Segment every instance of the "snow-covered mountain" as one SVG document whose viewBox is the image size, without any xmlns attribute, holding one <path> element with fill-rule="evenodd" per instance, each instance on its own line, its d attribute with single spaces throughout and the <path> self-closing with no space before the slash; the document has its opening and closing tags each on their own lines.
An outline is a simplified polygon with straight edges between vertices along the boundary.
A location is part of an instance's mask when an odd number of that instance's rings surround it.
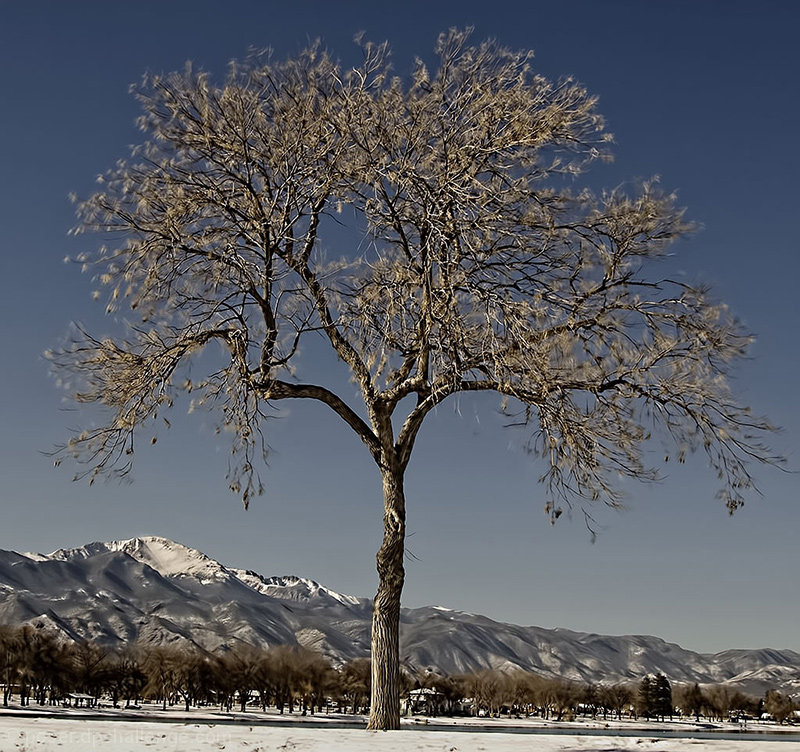
<svg viewBox="0 0 800 752">
<path fill-rule="evenodd" d="M 202 583 L 220 582 L 229 581 L 234 575 L 222 565 L 201 552 L 165 538 L 154 536 L 147 536 L 112 542 L 94 542 L 78 548 L 58 550 L 47 556 L 39 554 L 25 554 L 51 560 L 70 561 L 89 558 L 109 552 L 122 552 L 154 569 L 163 577 L 190 577 L 198 579 Z"/>
<path fill-rule="evenodd" d="M 317 649 L 337 663 L 368 655 L 371 600 L 337 593 L 313 581 L 294 576 L 266 577 L 252 571 L 227 567 L 198 551 L 162 537 L 143 537 L 60 550 L 48 555 L 0 551 L 0 623 L 34 623 L 56 629 L 73 639 L 88 638 L 111 644 L 139 640 L 154 644 L 187 640 L 210 651 L 242 642 L 257 645 L 298 644 Z M 521 668 L 552 677 L 558 676 L 588 682 L 638 680 L 646 673 L 662 672 L 675 682 L 730 683 L 757 694 L 776 686 L 795 693 L 800 689 L 800 654 L 786 650 L 732 650 L 712 655 L 695 653 L 651 636 L 608 636 L 513 625 L 440 607 L 426 607 L 401 611 L 401 659 L 410 671 L 429 669 L 449 674 L 487 668 Z"/>
</svg>

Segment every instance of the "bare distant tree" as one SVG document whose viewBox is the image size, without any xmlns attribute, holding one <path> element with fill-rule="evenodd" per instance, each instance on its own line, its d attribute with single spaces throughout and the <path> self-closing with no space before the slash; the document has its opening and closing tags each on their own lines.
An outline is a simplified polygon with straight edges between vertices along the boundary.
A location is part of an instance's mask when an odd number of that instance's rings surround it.
<svg viewBox="0 0 800 752">
<path fill-rule="evenodd" d="M 246 712 L 248 703 L 251 698 L 252 691 L 257 688 L 257 679 L 259 664 L 263 656 L 263 651 L 253 646 L 247 645 L 237 645 L 234 649 L 220 657 L 221 668 L 228 676 L 233 692 L 238 697 L 241 713 Z"/>
<path fill-rule="evenodd" d="M 679 685 L 674 689 L 675 705 L 680 709 L 682 713 L 688 716 L 694 715 L 697 722 L 699 722 L 701 713 L 708 702 L 702 691 L 697 683 Z"/>
<path fill-rule="evenodd" d="M 551 707 L 556 716 L 559 721 L 563 720 L 565 715 L 574 715 L 578 704 L 580 702 L 581 686 L 573 682 L 561 679 L 555 679 L 550 682 L 550 687 L 548 693 Z"/>
<path fill-rule="evenodd" d="M 2 672 L 3 696 L 3 706 L 8 707 L 10 695 L 20 670 L 20 649 L 19 628 L 7 625 L 0 624 L 0 672 Z"/>
<path fill-rule="evenodd" d="M 102 688 L 106 680 L 106 671 L 108 670 L 111 656 L 109 650 L 93 641 L 81 640 L 73 645 L 72 655 L 76 680 L 80 692 L 93 695 L 95 698 L 99 697 Z"/>
<path fill-rule="evenodd" d="M 266 656 L 273 678 L 275 703 L 280 713 L 283 714 L 284 708 L 288 708 L 289 713 L 294 712 L 295 703 L 302 691 L 303 675 L 303 667 L 306 651 L 298 646 L 289 646 L 283 645 L 270 648 Z"/>
<path fill-rule="evenodd" d="M 369 659 L 358 658 L 348 662 L 340 668 L 339 685 L 344 700 L 345 710 L 348 704 L 354 714 L 358 714 L 367 703 L 367 699 L 370 695 L 371 669 Z"/>
<path fill-rule="evenodd" d="M 142 666 L 145 659 L 144 651 L 140 646 L 132 645 L 126 645 L 117 649 L 110 658 L 109 689 L 114 707 L 118 707 L 119 699 L 125 699 L 125 708 L 130 708 L 132 702 L 136 702 L 148 681 Z"/>
<path fill-rule="evenodd" d="M 266 650 L 261 649 L 254 657 L 253 679 L 252 688 L 258 694 L 260 703 L 263 711 L 266 711 L 267 707 L 275 696 L 278 682 L 275 669 Z"/>
<path fill-rule="evenodd" d="M 299 675 L 299 682 L 302 704 L 302 711 L 304 715 L 309 711 L 313 716 L 315 712 L 315 707 L 321 711 L 322 704 L 325 700 L 327 691 L 333 687 L 334 674 L 330 662 L 323 656 L 311 650 L 303 648 L 298 651 Z"/>
<path fill-rule="evenodd" d="M 618 478 L 656 479 L 647 451 L 650 433 L 661 432 L 679 459 L 696 447 L 706 452 L 728 509 L 735 510 L 752 484 L 749 462 L 772 459 L 759 437 L 770 426 L 737 403 L 728 390 L 729 367 L 746 353 L 750 338 L 724 306 L 711 302 L 706 290 L 658 275 L 656 263 L 690 228 L 673 197 L 652 184 L 595 194 L 573 186 L 591 163 L 608 158 L 609 138 L 593 97 L 571 79 L 554 83 L 533 72 L 530 53 L 509 51 L 490 41 L 471 47 L 466 32 L 450 31 L 438 39 L 436 70 L 417 62 L 409 79 L 389 75 L 387 46 L 363 44 L 363 63 L 346 71 L 317 46 L 283 63 L 259 55 L 232 66 L 224 83 L 194 70 L 146 78 L 136 92 L 142 107 L 143 144 L 103 178 L 100 191 L 79 205 L 80 230 L 104 233 L 105 243 L 79 258 L 109 292 L 108 312 L 127 306 L 139 317 L 122 336 L 103 338 L 80 330 L 69 344 L 50 357 L 66 384 L 74 372 L 76 400 L 106 406 L 108 420 L 73 437 L 67 448 L 90 474 L 129 472 L 135 436 L 186 391 L 195 405 L 214 409 L 233 440 L 229 487 L 247 502 L 262 489 L 256 466 L 268 412 L 283 399 L 312 399 L 332 410 L 354 431 L 376 463 L 382 476 L 384 536 L 377 558 L 379 585 L 373 608 L 371 728 L 396 728 L 399 723 L 399 617 L 406 521 L 404 477 L 419 430 L 429 413 L 453 394 L 493 391 L 517 423 L 531 426 L 531 449 L 543 461 L 546 510 L 555 518 L 574 500 L 619 504 Z M 299 346 L 320 336 L 349 370 L 358 391 L 358 404 L 349 404 L 331 383 L 302 381 Z M 182 366 L 194 359 L 209 375 L 190 380 Z M 323 238 L 338 258 L 325 260 Z M 348 241 L 337 223 L 353 223 Z"/>
<path fill-rule="evenodd" d="M 32 649 L 28 659 L 28 663 L 34 699 L 40 706 L 48 702 L 52 705 L 57 703 L 65 693 L 65 689 L 73 678 L 75 649 L 53 632 L 43 629 L 33 629 Z M 102 666 L 96 666 L 94 681 L 90 684 L 96 698 L 104 681 Z"/>
<path fill-rule="evenodd" d="M 196 646 L 190 644 L 175 650 L 175 659 L 174 685 L 175 693 L 183 700 L 185 711 L 188 712 L 191 706 L 197 703 L 204 688 L 205 669 L 207 658 Z"/>
<path fill-rule="evenodd" d="M 466 689 L 473 701 L 473 714 L 477 715 L 480 710 L 485 710 L 492 716 L 499 711 L 503 696 L 506 691 L 506 685 L 509 677 L 497 670 L 487 669 L 469 674 L 466 683 Z"/>
<path fill-rule="evenodd" d="M 787 696 L 776 690 L 771 690 L 766 693 L 764 701 L 764 710 L 780 723 L 785 722 L 792 714 L 794 710 L 794 706 L 791 697 Z"/>
<path fill-rule="evenodd" d="M 615 711 L 618 719 L 622 717 L 623 711 L 629 710 L 634 700 L 635 695 L 633 689 L 629 686 L 625 684 L 615 684 L 606 688 L 607 696 L 607 700 L 609 708 Z"/>
<path fill-rule="evenodd" d="M 185 664 L 184 655 L 180 649 L 170 645 L 153 645 L 146 648 L 146 656 L 142 667 L 147 678 L 147 683 L 142 691 L 146 695 L 162 701 L 162 710 L 166 710 L 168 704 L 172 704 L 181 682 L 183 669 Z"/>
<path fill-rule="evenodd" d="M 731 708 L 733 707 L 732 702 L 735 690 L 728 686 L 723 684 L 716 684 L 706 688 L 704 692 L 707 709 L 714 718 L 721 721 L 728 720 Z"/>
</svg>

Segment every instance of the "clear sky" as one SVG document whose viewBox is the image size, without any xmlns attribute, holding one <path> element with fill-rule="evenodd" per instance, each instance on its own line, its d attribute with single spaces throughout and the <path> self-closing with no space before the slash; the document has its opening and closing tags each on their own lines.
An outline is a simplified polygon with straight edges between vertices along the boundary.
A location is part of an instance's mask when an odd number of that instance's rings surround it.
<svg viewBox="0 0 800 752">
<path fill-rule="evenodd" d="M 187 59 L 219 75 L 251 46 L 271 46 L 281 58 L 320 36 L 344 63 L 358 55 L 351 39 L 356 32 L 393 43 L 396 72 L 407 73 L 415 56 L 429 57 L 437 34 L 451 26 L 474 25 L 476 41 L 491 35 L 510 47 L 535 49 L 537 68 L 551 78 L 571 73 L 597 95 L 616 142 L 616 162 L 591 173 L 595 186 L 659 174 L 665 188 L 674 189 L 704 230 L 678 247 L 672 263 L 690 279 L 709 283 L 758 337 L 752 359 L 737 371 L 741 398 L 785 428 L 772 442 L 797 470 L 800 415 L 796 393 L 799 367 L 798 242 L 799 4 L 788 2 L 631 2 L 280 2 L 210 1 L 53 2 L 2 0 L 0 4 L 0 380 L 0 548 L 39 551 L 146 534 L 169 536 L 227 563 L 272 575 L 292 573 L 313 578 L 341 592 L 371 596 L 376 584 L 374 557 L 380 538 L 381 503 L 379 477 L 362 444 L 321 405 L 297 405 L 270 429 L 271 464 L 263 474 L 268 491 L 245 512 L 225 483 L 227 446 L 215 437 L 206 415 L 186 415 L 151 449 L 139 453 L 132 485 L 77 484 L 41 452 L 64 440 L 80 418 L 64 409 L 41 353 L 59 342 L 73 319 L 103 332 L 102 305 L 90 301 L 91 280 L 61 260 L 97 238 L 67 238 L 74 216 L 67 194 L 88 195 L 96 178 L 139 139 L 129 85 L 146 72 L 179 69 Z M 579 514 L 551 528 L 543 512 L 544 497 L 536 480 L 541 470 L 521 450 L 525 436 L 503 428 L 489 399 L 466 398 L 442 407 L 423 428 L 407 478 L 409 554 L 404 604 L 439 604 L 516 623 L 618 634 L 647 632 L 701 651 L 767 646 L 800 650 L 800 598 L 798 476 L 768 469 L 755 470 L 762 493 L 729 519 L 702 457 L 681 467 L 666 466 L 667 479 L 658 486 L 630 486 L 627 512 L 596 509 L 601 532 L 593 544 Z"/>
</svg>

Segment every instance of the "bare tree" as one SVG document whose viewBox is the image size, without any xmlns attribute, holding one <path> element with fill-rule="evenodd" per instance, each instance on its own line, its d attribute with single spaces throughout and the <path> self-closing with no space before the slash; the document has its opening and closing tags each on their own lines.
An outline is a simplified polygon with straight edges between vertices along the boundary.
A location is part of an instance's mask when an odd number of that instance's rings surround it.
<svg viewBox="0 0 800 752">
<path fill-rule="evenodd" d="M 203 682 L 207 657 L 195 646 L 190 643 L 174 650 L 174 663 L 175 667 L 174 674 L 175 679 L 174 684 L 175 693 L 181 697 L 184 703 L 185 712 L 189 712 L 191 705 L 196 704 L 203 689 Z"/>
<path fill-rule="evenodd" d="M 320 654 L 305 648 L 298 651 L 299 673 L 303 716 L 309 711 L 314 716 L 316 706 L 321 711 L 326 692 L 332 685 L 333 679 L 333 670 L 329 661 Z"/>
<path fill-rule="evenodd" d="M 711 301 L 706 290 L 659 276 L 653 268 L 673 241 L 692 230 L 672 197 L 653 184 L 595 194 L 572 186 L 591 163 L 608 158 L 609 138 L 593 97 L 571 80 L 551 82 L 532 71 L 530 53 L 509 51 L 490 41 L 471 47 L 467 33 L 454 30 L 439 37 L 437 70 L 418 62 L 408 80 L 389 75 L 387 45 L 363 44 L 363 63 L 346 71 L 317 46 L 283 63 L 259 55 L 232 66 L 224 83 L 194 70 L 146 78 L 138 89 L 144 140 L 131 156 L 103 177 L 101 190 L 79 205 L 79 230 L 107 234 L 107 243 L 78 257 L 109 292 L 108 312 L 127 304 L 140 318 L 118 337 L 98 338 L 83 330 L 51 357 L 61 379 L 75 373 L 77 401 L 105 405 L 109 419 L 74 436 L 65 450 L 86 464 L 78 476 L 129 472 L 136 436 L 183 392 L 191 393 L 192 405 L 215 409 L 233 438 L 229 481 L 246 505 L 262 488 L 256 467 L 267 413 L 284 399 L 313 399 L 334 411 L 367 447 L 382 476 L 384 536 L 377 558 L 379 585 L 373 608 L 371 729 L 399 726 L 399 617 L 406 521 L 404 477 L 418 433 L 428 413 L 454 394 L 496 392 L 505 410 L 531 429 L 531 449 L 543 461 L 546 509 L 554 519 L 574 501 L 620 504 L 619 478 L 657 479 L 648 451 L 651 433 L 660 432 L 680 460 L 688 450 L 703 449 L 720 480 L 722 500 L 734 511 L 752 484 L 749 462 L 772 459 L 759 437 L 770 426 L 732 399 L 727 378 L 731 364 L 745 354 L 751 338 L 724 307 Z M 305 383 L 297 373 L 299 345 L 319 335 L 351 372 L 361 403 L 349 404 L 330 383 Z M 209 354 L 197 365 L 213 364 L 204 378 L 190 379 L 182 366 L 213 345 L 222 345 L 222 361 Z M 321 238 L 340 244 L 350 217 L 352 242 L 336 261 L 323 258 Z"/>
<path fill-rule="evenodd" d="M 147 679 L 147 683 L 143 690 L 143 693 L 161 701 L 163 710 L 167 709 L 168 704 L 172 705 L 180 683 L 183 658 L 180 649 L 166 645 L 155 645 L 147 648 L 143 669 Z"/>
<path fill-rule="evenodd" d="M 0 671 L 2 671 L 3 697 L 3 706 L 8 707 L 10 697 L 21 668 L 20 647 L 20 627 L 0 624 Z"/>
<path fill-rule="evenodd" d="M 776 690 L 771 690 L 766 693 L 764 701 L 764 710 L 778 722 L 783 723 L 791 716 L 794 710 L 794 706 L 791 697 L 787 696 Z"/>
<path fill-rule="evenodd" d="M 608 687 L 608 697 L 609 707 L 616 712 L 618 720 L 622 717 L 622 712 L 629 710 L 634 700 L 634 692 L 632 688 L 625 684 L 615 684 Z"/>
<path fill-rule="evenodd" d="M 40 705 L 47 703 L 54 705 L 63 696 L 65 687 L 69 684 L 74 666 L 73 661 L 77 650 L 61 639 L 53 632 L 43 629 L 34 629 L 28 663 L 34 699 Z M 102 667 L 96 673 L 93 689 L 96 698 L 99 693 L 99 687 L 103 684 Z"/>
<path fill-rule="evenodd" d="M 112 654 L 109 687 L 114 707 L 118 707 L 119 700 L 124 699 L 126 709 L 131 707 L 132 700 L 135 704 L 148 681 L 142 666 L 145 659 L 143 650 L 140 646 L 132 645 L 127 645 L 119 648 Z"/>
<path fill-rule="evenodd" d="M 253 646 L 247 645 L 237 645 L 234 649 L 222 656 L 221 660 L 224 670 L 228 674 L 234 694 L 238 696 L 241 713 L 246 712 L 252 691 L 257 687 L 257 676 L 259 665 L 263 655 L 263 651 Z"/>
<path fill-rule="evenodd" d="M 258 694 L 262 710 L 265 711 L 271 700 L 277 694 L 276 690 L 278 683 L 275 668 L 266 650 L 259 650 L 257 655 L 254 658 L 253 681 L 252 687 Z"/>
<path fill-rule="evenodd" d="M 580 700 L 581 689 L 579 685 L 571 681 L 560 679 L 553 679 L 550 684 L 550 688 L 548 693 L 551 708 L 559 721 L 563 720 L 565 715 L 569 717 L 574 717 L 577 706 Z"/>
<path fill-rule="evenodd" d="M 477 715 L 483 709 L 491 716 L 498 714 L 505 694 L 507 693 L 509 681 L 508 677 L 501 670 L 487 669 L 475 672 L 467 677 L 466 688 L 473 700 L 473 714 Z"/>
<path fill-rule="evenodd" d="M 675 705 L 680 709 L 682 713 L 688 716 L 694 715 L 697 722 L 700 720 L 700 716 L 707 701 L 697 682 L 692 684 L 687 684 L 679 685 L 674 689 Z"/>
<path fill-rule="evenodd" d="M 111 657 L 109 650 L 95 642 L 87 640 L 81 640 L 73 645 L 72 656 L 77 685 L 80 692 L 90 694 L 96 698 L 99 696 L 106 680 L 106 673 L 109 667 Z"/>
<path fill-rule="evenodd" d="M 722 684 L 708 686 L 704 693 L 706 706 L 714 718 L 720 721 L 728 720 L 731 708 L 733 707 L 732 702 L 734 691 L 731 687 Z"/>
<path fill-rule="evenodd" d="M 359 713 L 366 703 L 370 695 L 371 669 L 369 659 L 358 658 L 350 661 L 342 666 L 339 673 L 339 685 L 344 701 L 344 710 L 349 704 L 353 714 Z"/>
</svg>

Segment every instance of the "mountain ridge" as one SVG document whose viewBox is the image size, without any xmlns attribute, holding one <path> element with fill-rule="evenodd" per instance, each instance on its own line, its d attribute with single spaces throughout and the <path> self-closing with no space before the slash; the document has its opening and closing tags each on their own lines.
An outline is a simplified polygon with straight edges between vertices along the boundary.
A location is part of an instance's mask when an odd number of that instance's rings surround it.
<svg viewBox="0 0 800 752">
<path fill-rule="evenodd" d="M 171 643 L 185 639 L 206 650 L 226 649 L 243 642 L 256 645 L 298 644 L 319 650 L 336 664 L 369 655 L 371 600 L 339 593 L 313 580 L 293 575 L 266 577 L 252 570 L 228 567 L 199 551 L 161 536 L 139 536 L 134 538 L 61 549 L 48 554 L 0 551 L 0 623 L 33 623 L 56 629 L 72 639 L 94 639 L 112 645 L 137 640 L 149 643 Z M 440 606 L 401 609 L 401 660 L 410 672 L 431 670 L 450 674 L 486 669 L 522 669 L 584 682 L 637 681 L 645 674 L 661 672 L 677 682 L 726 683 L 756 694 L 775 687 L 794 693 L 800 690 L 800 652 L 767 648 L 756 650 L 727 650 L 712 654 L 695 653 L 658 637 L 643 635 L 615 636 L 511 624 Z"/>
</svg>

